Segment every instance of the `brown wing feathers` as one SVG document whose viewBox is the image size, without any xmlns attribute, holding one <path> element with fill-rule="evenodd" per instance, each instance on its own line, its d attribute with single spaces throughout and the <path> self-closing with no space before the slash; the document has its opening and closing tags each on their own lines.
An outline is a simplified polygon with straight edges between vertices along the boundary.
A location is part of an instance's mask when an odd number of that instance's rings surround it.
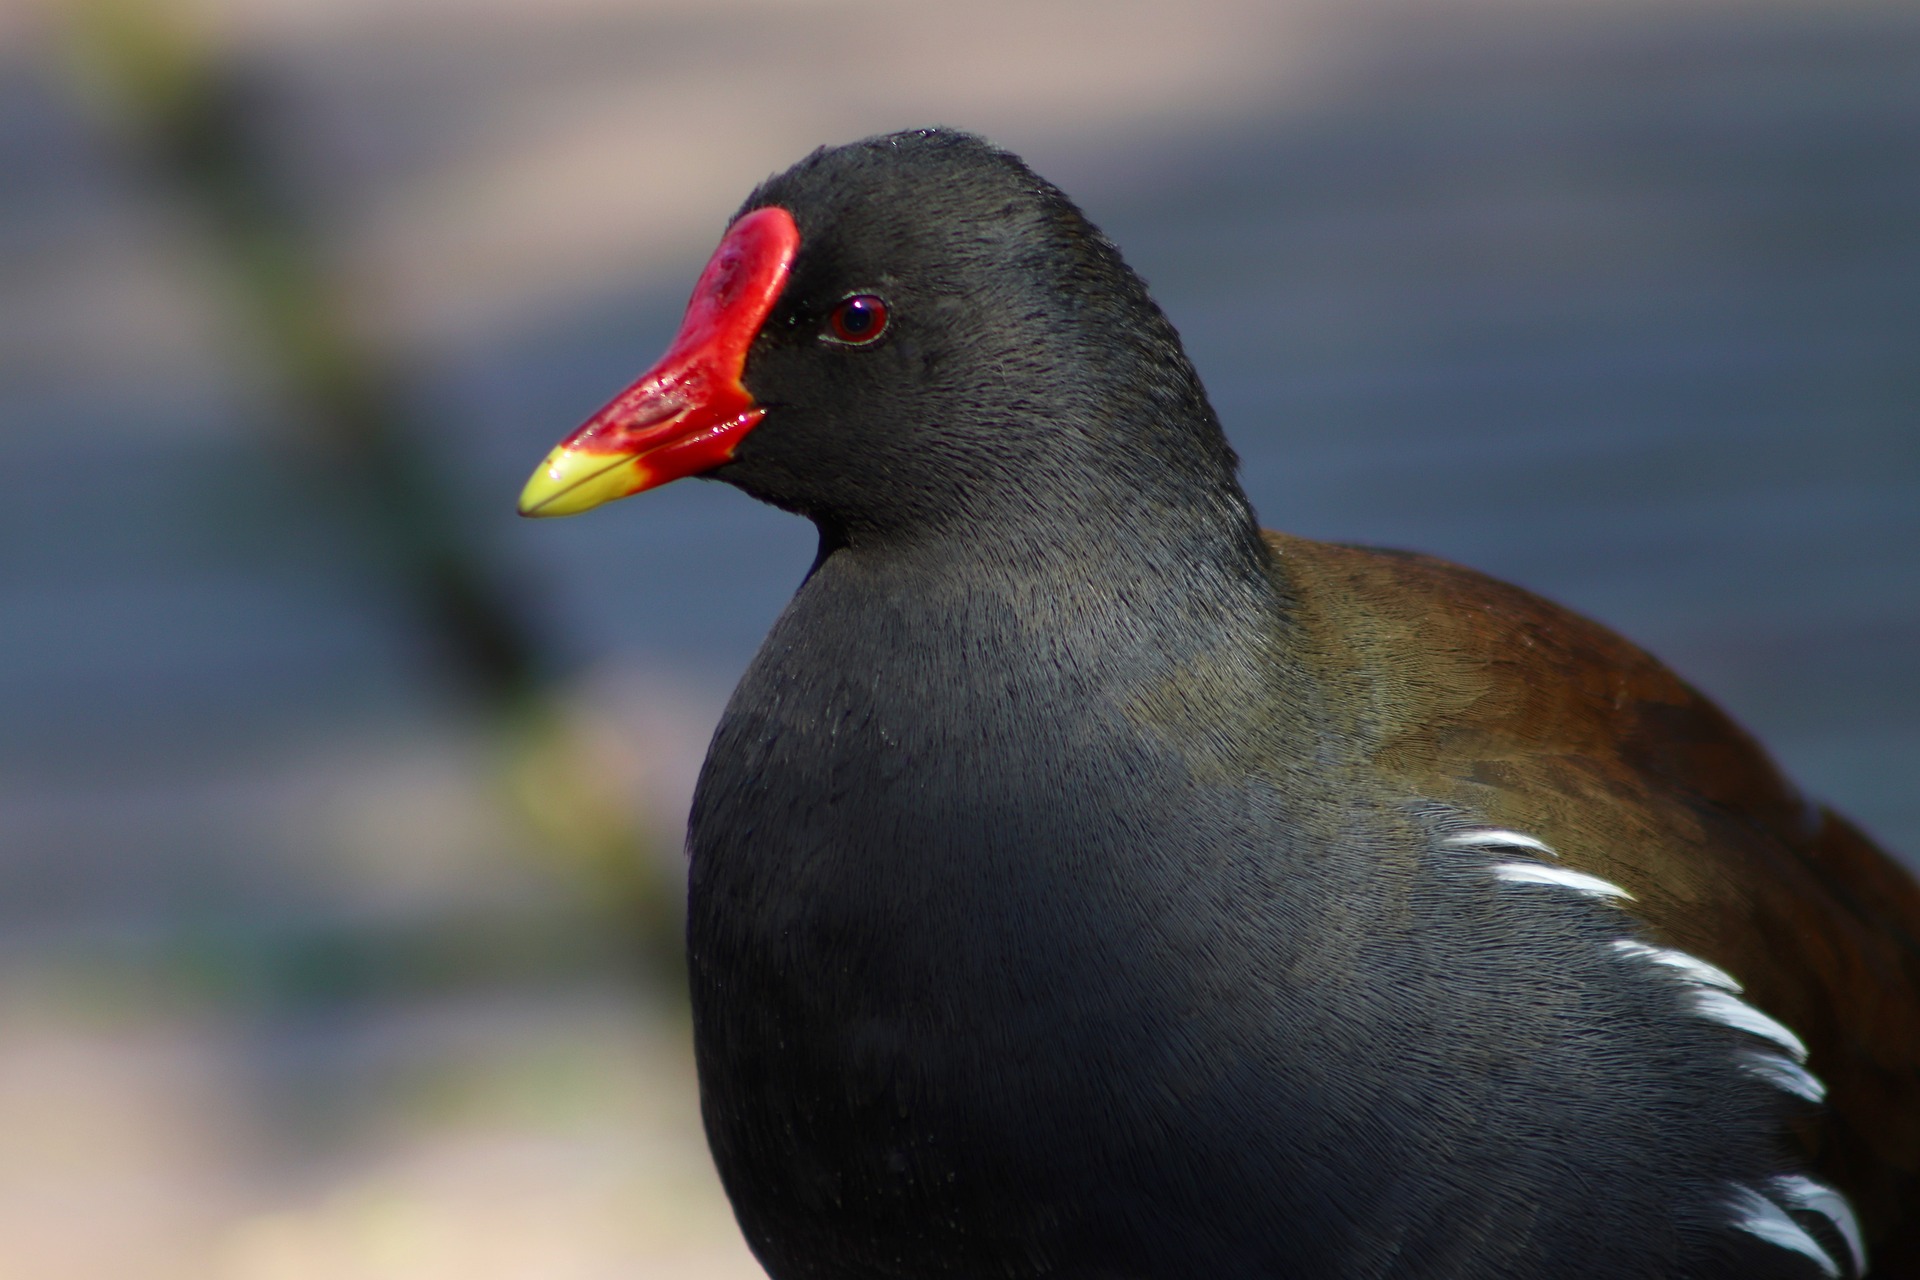
<svg viewBox="0 0 1920 1280">
<path fill-rule="evenodd" d="M 1830 1088 L 1825 1106 L 1801 1135 L 1817 1168 L 1852 1197 L 1873 1245 L 1875 1277 L 1920 1275 L 1920 1223 L 1895 1220 L 1920 1194 L 1920 1114 L 1911 1103 L 1920 1087 L 1920 888 L 1862 833 L 1832 812 L 1806 804 L 1748 733 L 1653 658 L 1613 633 L 1533 594 L 1431 557 L 1332 545 L 1269 533 L 1303 625 L 1320 633 L 1312 651 L 1343 656 L 1324 678 L 1348 689 L 1356 720 L 1347 727 L 1378 768 L 1404 779 L 1409 793 L 1446 801 L 1552 844 L 1566 866 L 1624 886 L 1647 941 L 1695 954 L 1738 978 L 1750 1003 L 1794 1029 L 1810 1046 L 1809 1068 Z"/>
</svg>

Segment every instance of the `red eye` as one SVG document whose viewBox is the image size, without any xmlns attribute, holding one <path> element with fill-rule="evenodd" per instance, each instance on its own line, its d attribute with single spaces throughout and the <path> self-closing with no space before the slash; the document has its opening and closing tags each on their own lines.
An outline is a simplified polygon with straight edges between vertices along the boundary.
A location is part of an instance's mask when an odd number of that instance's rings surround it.
<svg viewBox="0 0 1920 1280">
<path fill-rule="evenodd" d="M 858 345 L 872 342 L 884 332 L 888 322 L 888 307 L 882 299 L 873 295 L 855 295 L 840 302 L 829 315 L 828 324 L 831 336 L 839 342 Z"/>
</svg>

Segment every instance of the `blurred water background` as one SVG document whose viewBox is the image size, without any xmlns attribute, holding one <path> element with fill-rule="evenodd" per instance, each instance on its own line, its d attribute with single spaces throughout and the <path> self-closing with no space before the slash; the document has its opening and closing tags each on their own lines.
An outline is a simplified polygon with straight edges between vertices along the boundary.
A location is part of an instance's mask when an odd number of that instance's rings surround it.
<svg viewBox="0 0 1920 1280">
<path fill-rule="evenodd" d="M 717 485 L 688 482 L 575 522 L 518 522 L 513 497 L 544 450 L 663 350 L 700 262 L 750 185 L 818 144 L 933 121 L 983 130 L 1063 185 L 1126 250 L 1189 340 L 1267 523 L 1310 535 L 1419 547 L 1494 571 L 1596 615 L 1663 655 L 1760 733 L 1797 777 L 1911 858 L 1920 840 L 1920 6 L 1855 0 L 1345 0 L 873 3 L 863 0 L 16 0 L 0 10 L 0 807 L 0 1275 L 50 1280 L 753 1277 L 701 1143 L 670 939 L 681 821 L 705 738 L 732 681 L 810 558 L 811 530 Z"/>
</svg>

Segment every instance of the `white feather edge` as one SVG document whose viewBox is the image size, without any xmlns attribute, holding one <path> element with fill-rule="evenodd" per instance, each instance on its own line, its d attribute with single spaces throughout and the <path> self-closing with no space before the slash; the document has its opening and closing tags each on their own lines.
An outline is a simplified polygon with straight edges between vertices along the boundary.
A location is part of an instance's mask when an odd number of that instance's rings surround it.
<svg viewBox="0 0 1920 1280">
<path fill-rule="evenodd" d="M 1489 869 L 1500 881 L 1517 884 L 1531 884 L 1564 888 L 1595 898 L 1615 898 L 1633 900 L 1633 895 L 1619 886 L 1591 875 L 1569 869 L 1528 862 L 1497 863 Z"/>
<path fill-rule="evenodd" d="M 1781 1023 L 1750 1005 L 1723 991 L 1697 987 L 1691 994 L 1695 1010 L 1700 1016 L 1772 1041 L 1784 1049 L 1796 1062 L 1805 1063 L 1808 1055 L 1807 1047 L 1794 1032 Z"/>
<path fill-rule="evenodd" d="M 1855 1275 L 1864 1275 L 1867 1269 L 1867 1256 L 1860 1227 L 1848 1201 L 1841 1193 L 1826 1185 L 1800 1175 L 1788 1175 L 1774 1178 L 1770 1184 L 1777 1196 L 1793 1208 L 1817 1213 L 1828 1219 L 1845 1242 L 1852 1257 Z"/>
<path fill-rule="evenodd" d="M 1505 829 L 1473 829 L 1447 837 L 1440 842 L 1444 847 L 1461 848 L 1514 848 L 1536 852 L 1558 859 L 1559 853 L 1543 841 L 1523 833 Z"/>
<path fill-rule="evenodd" d="M 1783 1056 L 1771 1053 L 1751 1052 L 1738 1055 L 1738 1062 L 1741 1069 L 1784 1091 L 1816 1104 L 1824 1101 L 1827 1091 L 1823 1082 L 1798 1064 Z"/>
<path fill-rule="evenodd" d="M 1753 1188 L 1737 1184 L 1732 1187 L 1731 1207 L 1735 1213 L 1734 1226 L 1768 1243 L 1800 1253 L 1816 1262 L 1828 1277 L 1838 1280 L 1842 1273 L 1838 1264 L 1826 1250 L 1780 1206 Z"/>
<path fill-rule="evenodd" d="M 1688 982 L 1709 987 L 1716 987 L 1735 994 L 1741 993 L 1743 989 L 1740 983 L 1724 971 L 1685 952 L 1654 947 L 1632 940 L 1619 940 L 1612 944 L 1615 950 L 1628 957 L 1642 959 L 1674 970 L 1677 976 Z"/>
</svg>

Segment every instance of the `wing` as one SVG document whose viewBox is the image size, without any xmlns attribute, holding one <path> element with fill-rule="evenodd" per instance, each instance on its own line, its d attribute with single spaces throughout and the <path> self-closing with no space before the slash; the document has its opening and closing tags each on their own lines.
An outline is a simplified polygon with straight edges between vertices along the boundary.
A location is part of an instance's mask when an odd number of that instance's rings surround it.
<svg viewBox="0 0 1920 1280">
<path fill-rule="evenodd" d="M 1828 1087 L 1825 1106 L 1796 1134 L 1813 1168 L 1850 1196 L 1867 1232 L 1876 1277 L 1920 1276 L 1920 886 L 1845 818 L 1804 800 L 1747 732 L 1651 656 L 1598 625 L 1521 589 L 1430 557 L 1341 546 L 1270 534 L 1299 622 L 1318 641 L 1307 648 L 1328 658 L 1321 678 L 1344 688 L 1355 719 L 1345 726 L 1384 773 L 1405 779 L 1409 793 L 1442 799 L 1554 846 L 1565 866 L 1625 887 L 1648 941 L 1702 958 L 1744 983 L 1746 1001 L 1797 1032 L 1809 1048 L 1808 1066 Z"/>
</svg>

